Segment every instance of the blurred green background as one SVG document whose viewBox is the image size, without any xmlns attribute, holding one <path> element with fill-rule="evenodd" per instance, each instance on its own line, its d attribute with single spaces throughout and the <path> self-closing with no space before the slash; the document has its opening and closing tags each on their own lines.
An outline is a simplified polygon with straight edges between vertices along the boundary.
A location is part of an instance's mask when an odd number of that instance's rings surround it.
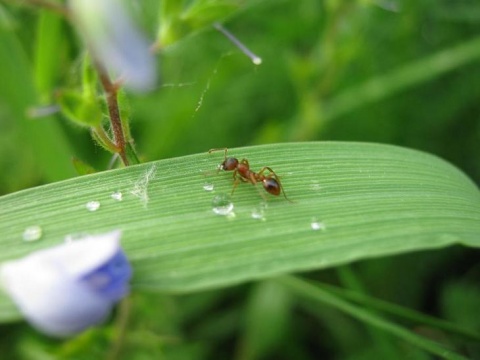
<svg viewBox="0 0 480 360">
<path fill-rule="evenodd" d="M 161 75 L 158 88 L 153 93 L 129 97 L 133 132 L 138 150 L 146 161 L 205 151 L 213 147 L 228 147 L 275 142 L 321 140 L 371 141 L 396 144 L 432 152 L 454 163 L 478 182 L 480 178 L 480 164 L 478 160 L 480 131 L 480 4 L 475 1 L 424 0 L 420 1 L 258 1 L 184 1 L 167 21 L 159 22 L 159 2 L 150 0 L 136 5 L 136 16 L 153 42 L 160 25 L 169 36 L 158 57 Z M 71 84 L 79 70 L 79 59 L 82 48 L 73 30 L 57 16 L 10 4 L 1 6 L 0 105 L 0 167 L 2 172 L 0 194 L 74 175 L 70 160 L 73 155 L 104 170 L 109 157 L 91 141 L 88 132 L 69 123 L 60 115 L 34 119 L 24 116 L 31 107 L 55 103 L 55 92 Z M 257 67 L 209 23 L 224 20 L 224 25 L 264 61 Z"/>
<path fill-rule="evenodd" d="M 332 140 L 390 143 L 431 152 L 452 162 L 479 184 L 480 180 L 480 3 L 475 0 L 376 0 L 246 0 L 162 2 L 150 0 L 131 3 L 134 15 L 153 42 L 161 28 L 163 45 L 158 55 L 160 76 L 158 89 L 145 95 L 128 94 L 133 136 L 140 156 L 146 161 L 203 152 L 211 148 L 293 141 Z M 285 290 L 267 282 L 173 299 L 158 295 L 134 295 L 135 314 L 127 347 L 139 358 L 162 354 L 173 359 L 254 359 L 378 358 L 399 347 L 414 358 L 429 358 L 389 338 L 383 350 L 369 348 L 373 339 L 362 331 L 362 325 L 330 309 L 315 309 L 313 319 L 308 304 L 296 305 Z M 55 93 L 73 83 L 79 72 L 79 61 L 83 48 L 71 27 L 57 15 L 10 1 L 0 3 L 0 195 L 75 176 L 71 158 L 75 156 L 101 170 L 106 168 L 111 156 L 93 142 L 88 132 L 68 122 L 61 114 L 33 118 L 27 114 L 40 106 L 55 104 Z M 478 252 L 459 248 L 356 263 L 355 271 L 371 294 L 478 329 L 479 323 L 471 318 L 478 308 Z M 3 328 L 2 332 L 19 337 L 15 352 L 27 343 L 26 350 L 45 351 L 57 346 L 17 325 Z M 88 354 L 103 353 L 111 333 L 92 333 L 61 348 L 66 358 L 87 351 L 79 344 L 96 342 Z M 257 67 L 210 24 L 218 20 L 264 61 Z M 348 283 L 343 272 L 334 270 L 310 275 L 317 279 L 342 284 Z M 262 297 L 280 299 L 272 316 L 257 316 L 272 307 Z M 256 335 L 259 326 L 279 331 Z M 173 7 L 161 15 L 161 7 L 168 3 Z M 462 351 L 472 351 L 470 345 L 462 345 Z M 267 336 L 259 346 L 255 340 Z"/>
</svg>

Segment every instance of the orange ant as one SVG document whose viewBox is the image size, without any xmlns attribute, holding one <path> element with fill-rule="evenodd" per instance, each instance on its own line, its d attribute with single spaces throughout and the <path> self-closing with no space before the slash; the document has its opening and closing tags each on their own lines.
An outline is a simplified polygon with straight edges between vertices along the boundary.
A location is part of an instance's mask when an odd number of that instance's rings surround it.
<svg viewBox="0 0 480 360">
<path fill-rule="evenodd" d="M 265 166 L 257 173 L 251 170 L 247 159 L 243 159 L 240 161 L 234 157 L 227 157 L 228 148 L 216 148 L 208 150 L 208 154 L 218 151 L 224 151 L 224 161 L 218 166 L 218 170 L 229 171 L 233 171 L 234 185 L 232 191 L 232 195 L 240 179 L 242 182 L 249 182 L 253 185 L 256 185 L 260 181 L 266 191 L 271 194 L 277 196 L 282 192 L 286 200 L 291 201 L 287 197 L 277 174 L 269 167 Z M 265 199 L 264 195 L 261 193 L 259 194 Z M 268 171 L 267 175 L 263 174 Z"/>
</svg>

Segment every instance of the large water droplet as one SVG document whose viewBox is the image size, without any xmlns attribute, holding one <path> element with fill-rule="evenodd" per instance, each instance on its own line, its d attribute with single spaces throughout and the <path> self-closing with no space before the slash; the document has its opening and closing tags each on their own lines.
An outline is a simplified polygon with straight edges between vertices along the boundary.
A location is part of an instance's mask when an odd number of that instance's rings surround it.
<svg viewBox="0 0 480 360">
<path fill-rule="evenodd" d="M 229 215 L 233 213 L 234 206 L 232 202 L 230 200 L 230 196 L 229 196 L 225 194 L 217 194 L 219 195 L 215 195 L 212 201 L 212 209 L 215 214 L 224 216 Z"/>
<path fill-rule="evenodd" d="M 85 206 L 86 206 L 87 210 L 93 212 L 99 209 L 100 205 L 100 202 L 96 201 L 91 201 L 87 202 Z"/>
<path fill-rule="evenodd" d="M 42 236 L 42 229 L 40 226 L 34 225 L 35 226 L 30 226 L 25 229 L 22 236 L 23 240 L 27 242 L 30 242 L 39 240 Z"/>
<path fill-rule="evenodd" d="M 119 191 L 118 191 L 111 193 L 111 198 L 117 201 L 122 201 L 123 194 Z"/>
<path fill-rule="evenodd" d="M 325 230 L 326 228 L 325 224 L 317 219 L 316 218 L 312 218 L 310 225 L 312 230 L 316 230 L 314 231 L 321 230 Z"/>
<path fill-rule="evenodd" d="M 214 190 L 214 185 L 212 183 L 208 183 L 208 182 L 204 184 L 203 188 L 204 190 L 209 192 Z"/>
</svg>

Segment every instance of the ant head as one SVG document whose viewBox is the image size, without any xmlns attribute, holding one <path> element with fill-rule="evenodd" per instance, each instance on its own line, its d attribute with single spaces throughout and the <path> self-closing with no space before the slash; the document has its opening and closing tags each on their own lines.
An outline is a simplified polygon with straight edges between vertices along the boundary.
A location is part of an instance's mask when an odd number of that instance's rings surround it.
<svg viewBox="0 0 480 360">
<path fill-rule="evenodd" d="M 220 169 L 226 171 L 230 171 L 235 170 L 239 162 L 238 159 L 237 159 L 233 157 L 229 157 L 225 159 L 221 165 L 220 163 Z"/>
<path fill-rule="evenodd" d="M 281 187 L 278 181 L 274 178 L 268 178 L 268 177 L 263 180 L 263 186 L 266 191 L 271 194 L 274 195 L 278 196 L 279 195 L 281 191 Z"/>
</svg>

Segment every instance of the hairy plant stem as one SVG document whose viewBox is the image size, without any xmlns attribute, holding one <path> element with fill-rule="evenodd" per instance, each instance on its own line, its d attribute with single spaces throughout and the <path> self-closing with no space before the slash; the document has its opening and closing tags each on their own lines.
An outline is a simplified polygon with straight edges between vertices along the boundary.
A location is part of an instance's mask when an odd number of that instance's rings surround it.
<svg viewBox="0 0 480 360">
<path fill-rule="evenodd" d="M 129 161 L 126 152 L 126 141 L 123 129 L 118 102 L 118 84 L 112 82 L 105 68 L 97 62 L 95 62 L 95 66 L 99 75 L 100 81 L 104 89 L 109 114 L 109 118 L 114 138 L 114 144 L 121 159 L 125 166 L 129 166 Z"/>
</svg>

